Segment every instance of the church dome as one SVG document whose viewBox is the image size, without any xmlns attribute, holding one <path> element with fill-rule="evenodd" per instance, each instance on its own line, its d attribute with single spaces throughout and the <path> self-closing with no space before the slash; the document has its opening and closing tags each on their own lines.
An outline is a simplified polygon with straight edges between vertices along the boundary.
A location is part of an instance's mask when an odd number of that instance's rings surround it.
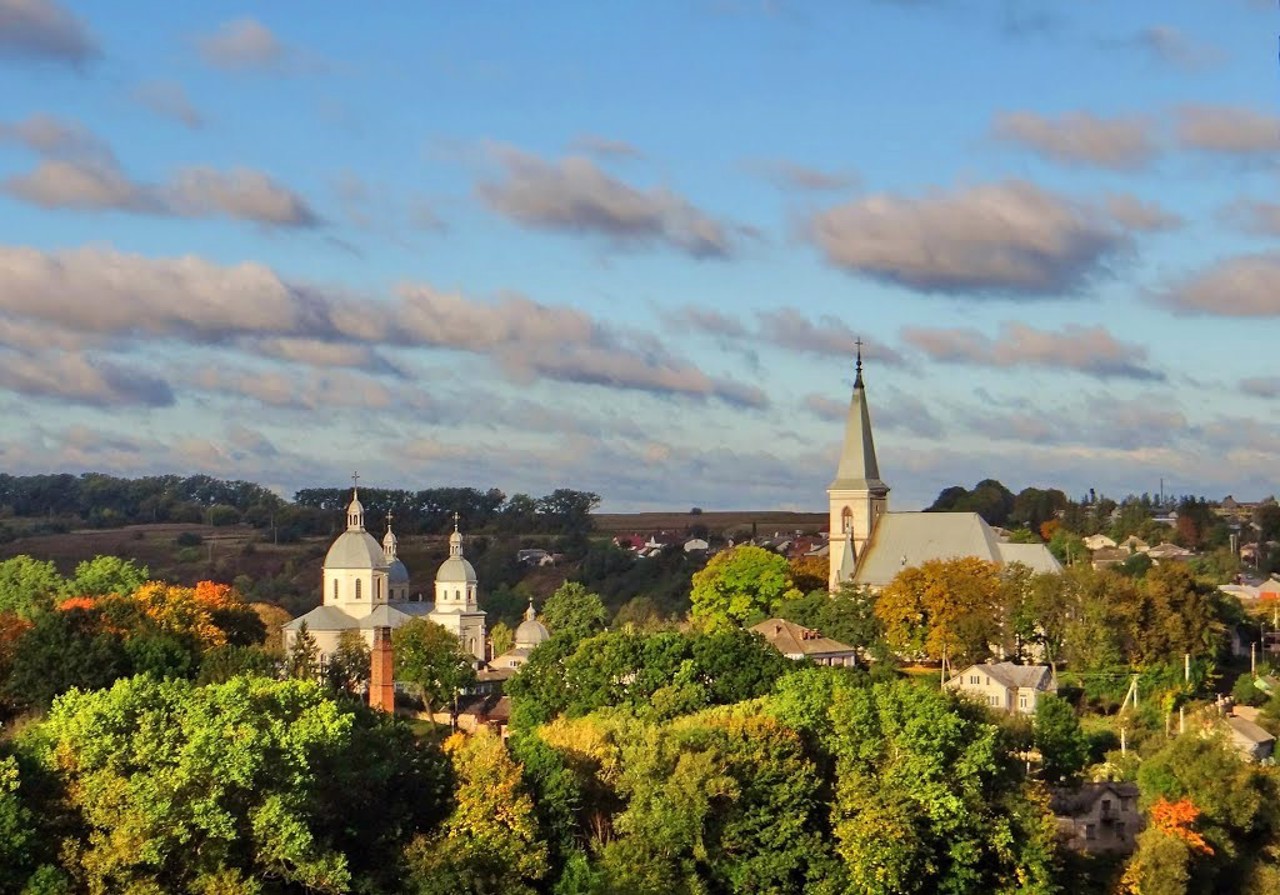
<svg viewBox="0 0 1280 895">
<path fill-rule="evenodd" d="M 438 584 L 445 583 L 462 583 L 473 584 L 477 582 L 477 576 L 473 566 L 463 557 L 462 542 L 462 535 L 456 529 L 450 536 L 449 542 L 450 556 L 440 565 L 435 579 Z"/>
<path fill-rule="evenodd" d="M 397 558 L 391 561 L 388 567 L 389 577 L 389 583 L 393 585 L 404 584 L 408 584 L 410 579 L 407 569 L 403 562 Z"/>
<path fill-rule="evenodd" d="M 364 508 L 358 498 L 358 490 L 353 488 L 353 496 L 347 510 L 347 530 L 335 540 L 325 557 L 324 569 L 365 570 L 384 570 L 388 565 L 383 548 L 378 542 L 364 527 Z"/>
<path fill-rule="evenodd" d="M 525 613 L 525 619 L 517 628 L 514 635 L 514 641 L 516 649 L 530 649 L 550 639 L 551 633 L 542 623 L 538 621 L 531 601 Z"/>
<path fill-rule="evenodd" d="M 363 570 L 388 568 L 381 545 L 365 530 L 349 529 L 337 538 L 326 555 L 324 562 L 324 569 L 350 569 Z"/>
</svg>

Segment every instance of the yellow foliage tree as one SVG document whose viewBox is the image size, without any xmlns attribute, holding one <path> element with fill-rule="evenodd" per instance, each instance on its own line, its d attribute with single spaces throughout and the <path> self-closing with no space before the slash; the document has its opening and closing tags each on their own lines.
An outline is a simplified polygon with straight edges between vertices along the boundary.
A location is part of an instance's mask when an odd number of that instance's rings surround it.
<svg viewBox="0 0 1280 895">
<path fill-rule="evenodd" d="M 901 653 L 939 659 L 945 656 L 956 662 L 975 661 L 986 656 L 990 644 L 998 640 L 1002 608 L 999 568 L 994 564 L 972 556 L 945 560 L 931 560 L 918 567 L 903 569 L 876 598 L 875 613 L 884 625 L 886 638 L 891 646 Z"/>
</svg>

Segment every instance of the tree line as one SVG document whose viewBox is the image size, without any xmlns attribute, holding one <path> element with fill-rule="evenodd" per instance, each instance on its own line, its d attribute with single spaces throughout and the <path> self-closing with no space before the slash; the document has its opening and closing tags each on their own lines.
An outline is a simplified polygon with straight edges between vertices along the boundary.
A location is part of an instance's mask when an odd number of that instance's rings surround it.
<svg viewBox="0 0 1280 895">
<path fill-rule="evenodd" d="M 218 479 L 207 475 L 124 478 L 97 473 L 18 476 L 0 473 L 0 517 L 36 520 L 47 530 L 64 530 L 70 526 L 110 527 L 157 522 L 222 525 L 242 523 L 262 529 L 274 528 L 280 540 L 330 533 L 342 525 L 343 513 L 351 498 L 350 487 L 301 489 L 290 503 L 262 486 L 248 481 Z M 435 487 L 414 491 L 362 487 L 360 492 L 369 525 L 380 525 L 388 513 L 394 513 L 396 528 L 409 534 L 438 533 L 449 529 L 455 511 L 470 530 L 486 529 L 506 533 L 584 534 L 591 530 L 591 515 L 601 500 L 595 493 L 562 488 L 540 498 L 518 493 L 509 497 L 496 488 Z"/>
</svg>

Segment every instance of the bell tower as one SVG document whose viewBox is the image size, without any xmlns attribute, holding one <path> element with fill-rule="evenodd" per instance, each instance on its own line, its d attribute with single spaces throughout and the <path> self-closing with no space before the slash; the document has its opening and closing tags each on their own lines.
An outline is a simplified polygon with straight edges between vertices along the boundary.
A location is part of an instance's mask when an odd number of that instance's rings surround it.
<svg viewBox="0 0 1280 895">
<path fill-rule="evenodd" d="M 863 379 L 861 351 L 862 343 L 860 339 L 856 341 L 857 354 L 854 387 L 847 417 L 843 445 L 835 478 L 827 490 L 829 498 L 829 588 L 834 592 L 841 583 L 852 576 L 856 563 L 873 532 L 879 516 L 886 512 L 889 487 L 880 479 Z"/>
</svg>

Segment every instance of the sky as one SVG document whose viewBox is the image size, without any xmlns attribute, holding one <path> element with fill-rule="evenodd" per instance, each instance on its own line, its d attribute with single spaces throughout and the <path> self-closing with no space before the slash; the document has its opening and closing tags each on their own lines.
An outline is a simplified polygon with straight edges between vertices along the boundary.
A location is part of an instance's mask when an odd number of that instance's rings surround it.
<svg viewBox="0 0 1280 895">
<path fill-rule="evenodd" d="M 983 480 L 1118 496 L 1146 491 L 1255 499 L 1280 491 L 1280 16 L 1271 0 L 646 0 L 642 3 L 385 2 L 364 4 L 0 0 L 0 471 L 212 474 L 279 489 L 342 485 L 357 468 L 365 485 L 411 489 L 461 484 L 541 495 L 561 486 L 600 493 L 604 510 L 825 508 L 852 384 L 854 340 L 861 338 L 879 461 L 895 510 L 926 507 L 943 487 Z"/>
</svg>

